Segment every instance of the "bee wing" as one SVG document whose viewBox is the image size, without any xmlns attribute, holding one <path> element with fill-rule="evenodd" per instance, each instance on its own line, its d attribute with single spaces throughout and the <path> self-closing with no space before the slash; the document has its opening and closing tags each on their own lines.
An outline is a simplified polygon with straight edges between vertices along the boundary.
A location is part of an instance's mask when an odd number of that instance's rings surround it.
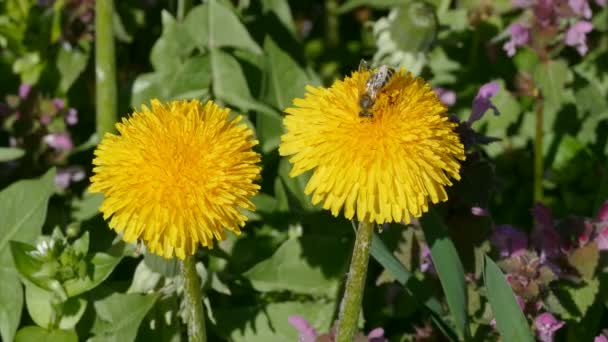
<svg viewBox="0 0 608 342">
<path fill-rule="evenodd" d="M 368 62 L 364 59 L 361 59 L 360 63 L 359 64 L 358 71 L 363 72 L 361 71 L 366 71 L 370 70 L 370 66 Z"/>
<path fill-rule="evenodd" d="M 359 73 L 368 73 L 371 75 L 370 69 L 371 71 L 370 65 L 365 59 L 361 59 L 358 69 Z M 367 83 L 369 79 L 369 75 L 367 78 L 362 81 L 359 81 L 358 88 L 359 99 L 363 95 L 367 93 Z"/>
</svg>

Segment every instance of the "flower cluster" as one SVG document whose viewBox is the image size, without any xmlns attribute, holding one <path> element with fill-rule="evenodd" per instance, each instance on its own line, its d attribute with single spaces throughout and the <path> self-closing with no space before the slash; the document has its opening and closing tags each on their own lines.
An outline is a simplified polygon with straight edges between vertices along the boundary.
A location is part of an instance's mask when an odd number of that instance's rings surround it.
<svg viewBox="0 0 608 342">
<path fill-rule="evenodd" d="M 535 226 L 530 235 L 510 225 L 500 225 L 495 227 L 491 240 L 501 259 L 499 263 L 507 275 L 506 278 L 513 289 L 522 308 L 529 317 L 534 317 L 534 324 L 538 338 L 542 341 L 553 341 L 553 334 L 566 323 L 557 319 L 551 309 L 556 305 L 551 303 L 550 287 L 572 284 L 580 287 L 595 281 L 595 269 L 588 269 L 576 260 L 585 259 L 584 263 L 593 264 L 599 262 L 599 252 L 608 250 L 608 203 L 607 201 L 593 218 L 584 218 L 572 216 L 559 220 L 554 219 L 550 209 L 538 203 L 532 210 Z"/>
<path fill-rule="evenodd" d="M 553 38 L 559 35 L 563 35 L 563 44 L 576 48 L 580 55 L 585 55 L 588 50 L 585 36 L 593 30 L 593 26 L 590 20 L 592 16 L 592 8 L 587 0 L 513 0 L 514 8 L 526 11 L 528 15 L 524 20 L 512 24 L 508 29 L 509 40 L 502 47 L 510 57 L 516 53 L 517 48 L 523 46 L 529 46 L 536 50 L 542 56 L 546 50 L 553 42 Z M 597 6 L 606 6 L 606 0 L 596 0 Z"/>
<path fill-rule="evenodd" d="M 77 43 L 80 41 L 92 41 L 94 38 L 94 24 L 95 2 L 94 0 L 66 0 L 60 8 L 62 12 L 61 15 L 64 20 L 62 20 L 61 40 L 73 44 Z M 55 4 L 56 0 L 38 0 L 38 6 L 47 11 L 52 11 L 56 8 Z"/>
<path fill-rule="evenodd" d="M 61 166 L 66 164 L 68 155 L 74 148 L 74 143 L 68 128 L 78 123 L 78 111 L 74 108 L 67 106 L 64 98 L 50 98 L 40 94 L 33 86 L 23 83 L 18 90 L 18 94 L 6 96 L 6 104 L 0 104 L 0 123 L 9 134 L 9 146 L 23 149 L 31 153 L 33 164 L 45 167 L 49 165 Z M 71 166 L 58 169 L 56 183 L 60 189 L 66 189 L 71 183 L 84 179 L 84 169 L 79 166 Z"/>
<path fill-rule="evenodd" d="M 298 342 L 331 342 L 335 341 L 336 335 L 335 327 L 331 328 L 329 333 L 319 334 L 313 326 L 304 318 L 300 316 L 295 315 L 288 317 L 288 322 L 299 332 Z M 389 341 L 384 337 L 384 329 L 380 328 L 375 328 L 366 335 L 359 333 L 354 340 L 356 342 L 385 342 Z"/>
</svg>

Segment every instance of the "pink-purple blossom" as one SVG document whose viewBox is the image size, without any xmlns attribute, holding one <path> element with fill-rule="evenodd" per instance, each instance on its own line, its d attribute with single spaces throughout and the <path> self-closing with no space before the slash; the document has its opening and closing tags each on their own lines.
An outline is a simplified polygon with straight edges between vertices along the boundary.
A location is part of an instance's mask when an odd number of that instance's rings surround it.
<svg viewBox="0 0 608 342">
<path fill-rule="evenodd" d="M 65 116 L 65 120 L 68 125 L 74 125 L 78 123 L 78 113 L 76 109 L 74 108 L 69 108 Z"/>
<path fill-rule="evenodd" d="M 315 342 L 317 338 L 317 332 L 310 324 L 306 319 L 298 315 L 288 316 L 288 321 L 299 333 L 298 342 Z"/>
<path fill-rule="evenodd" d="M 608 338 L 604 335 L 602 334 L 600 335 L 599 335 L 594 338 L 594 342 L 608 342 Z"/>
<path fill-rule="evenodd" d="M 65 102 L 64 100 L 59 98 L 56 98 L 52 100 L 53 104 L 57 110 L 62 110 L 65 106 Z"/>
<path fill-rule="evenodd" d="M 561 328 L 566 323 L 563 321 L 561 321 L 555 318 L 551 313 L 545 312 L 536 317 L 534 321 L 534 325 L 536 329 L 536 333 L 539 340 L 543 342 L 552 342 L 554 337 L 555 332 Z"/>
<path fill-rule="evenodd" d="M 592 12 L 587 0 L 569 0 L 568 3 L 569 6 L 576 15 L 583 17 L 587 19 L 591 18 L 592 14 Z"/>
<path fill-rule="evenodd" d="M 440 101 L 445 105 L 449 107 L 455 104 L 456 100 L 456 93 L 453 91 L 445 88 L 437 87 L 438 88 L 434 88 L 434 90 L 437 95 L 438 96 Z"/>
<path fill-rule="evenodd" d="M 479 207 L 475 206 L 476 207 L 471 207 L 471 214 L 475 216 L 484 217 L 490 216 L 490 213 L 488 209 L 486 208 Z"/>
<path fill-rule="evenodd" d="M 496 82 L 490 82 L 481 86 L 476 96 L 473 101 L 471 114 L 467 122 L 469 126 L 476 121 L 480 119 L 484 115 L 487 110 L 492 109 L 495 115 L 499 115 L 499 112 L 497 108 L 491 101 L 492 97 L 500 90 L 500 85 Z"/>
<path fill-rule="evenodd" d="M 30 92 L 31 92 L 32 86 L 28 84 L 21 84 L 19 88 L 19 97 L 23 99 L 27 98 Z"/>
<path fill-rule="evenodd" d="M 528 239 L 526 234 L 510 225 L 500 225 L 495 228 L 491 241 L 498 250 L 501 257 L 505 257 L 521 255 L 526 249 L 528 245 Z"/>
<path fill-rule="evenodd" d="M 530 42 L 530 32 L 529 28 L 524 25 L 519 23 L 515 23 L 509 27 L 510 39 L 503 46 L 503 48 L 506 52 L 509 57 L 514 56 L 518 47 L 526 45 Z"/>
<path fill-rule="evenodd" d="M 598 6 L 605 7 L 608 3 L 608 1 L 606 0 L 595 0 L 595 1 Z"/>
<path fill-rule="evenodd" d="M 44 136 L 43 140 L 48 146 L 58 151 L 67 151 L 72 150 L 74 146 L 71 138 L 68 134 L 64 133 L 54 133 Z"/>
<path fill-rule="evenodd" d="M 63 190 L 67 189 L 70 185 L 70 184 L 74 182 L 78 182 L 84 179 L 86 175 L 83 168 L 79 166 L 69 166 L 71 167 L 63 168 L 58 170 L 54 180 L 57 187 Z"/>
<path fill-rule="evenodd" d="M 580 21 L 569 27 L 565 35 L 565 44 L 569 46 L 575 47 L 581 56 L 587 54 L 588 48 L 586 42 L 586 35 L 592 31 L 593 27 L 592 23 L 587 21 Z"/>
</svg>

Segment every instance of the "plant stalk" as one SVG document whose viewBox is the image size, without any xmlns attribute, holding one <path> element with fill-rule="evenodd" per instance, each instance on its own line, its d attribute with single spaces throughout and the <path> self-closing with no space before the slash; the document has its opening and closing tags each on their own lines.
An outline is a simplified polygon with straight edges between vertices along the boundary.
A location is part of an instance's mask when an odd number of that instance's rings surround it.
<svg viewBox="0 0 608 342">
<path fill-rule="evenodd" d="M 543 100 L 539 96 L 536 100 L 535 114 L 536 118 L 534 148 L 534 203 L 542 203 L 543 199 L 543 185 L 544 171 L 543 148 Z"/>
<path fill-rule="evenodd" d="M 357 324 L 360 312 L 365 284 L 368 265 L 374 224 L 367 222 L 360 222 L 359 226 L 357 230 L 354 248 L 344 294 L 341 304 L 336 341 L 339 342 L 352 342 L 357 331 Z"/>
<path fill-rule="evenodd" d="M 325 35 L 327 46 L 330 48 L 337 48 L 340 42 L 339 21 L 339 15 L 338 11 L 339 5 L 337 0 L 325 0 L 326 16 L 326 20 Z"/>
<path fill-rule="evenodd" d="M 194 256 L 187 256 L 182 262 L 182 274 L 184 278 L 184 297 L 186 308 L 187 320 L 188 340 L 191 342 L 202 342 L 206 341 L 205 317 L 204 313 L 202 300 L 201 285 L 199 277 L 196 271 L 196 260 Z"/>
<path fill-rule="evenodd" d="M 192 5 L 192 0 L 178 0 L 177 9 L 177 17 L 178 21 L 183 21 L 183 20 L 186 16 Z"/>
<path fill-rule="evenodd" d="M 96 130 L 98 138 L 101 139 L 105 133 L 114 131 L 114 125 L 117 120 L 117 97 L 116 74 L 115 48 L 113 30 L 113 0 L 97 0 L 95 6 L 95 33 L 96 37 L 95 44 L 95 54 L 96 94 Z"/>
</svg>

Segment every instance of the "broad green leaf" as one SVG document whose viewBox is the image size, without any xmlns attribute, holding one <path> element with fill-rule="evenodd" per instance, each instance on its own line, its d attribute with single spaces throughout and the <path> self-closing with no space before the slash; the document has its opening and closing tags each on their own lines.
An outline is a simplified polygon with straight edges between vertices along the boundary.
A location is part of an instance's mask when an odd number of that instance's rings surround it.
<svg viewBox="0 0 608 342">
<path fill-rule="evenodd" d="M 0 193 L 0 242 L 0 295 L 0 335 L 4 341 L 12 341 L 19 323 L 23 304 L 23 292 L 10 252 L 9 241 L 13 240 L 33 243 L 40 232 L 46 216 L 48 201 L 55 188 L 54 182 L 55 170 L 51 169 L 42 178 L 35 180 L 25 180 L 14 183 Z"/>
<path fill-rule="evenodd" d="M 34 341 L 41 342 L 78 342 L 78 336 L 74 330 L 47 330 L 43 328 L 36 326 L 26 326 L 18 331 L 14 341 L 17 342 L 30 342 Z"/>
<path fill-rule="evenodd" d="M 195 43 L 189 34 L 187 29 L 184 24 L 179 22 L 168 12 L 163 10 L 161 14 L 163 28 L 163 32 L 161 36 L 156 42 L 152 48 L 150 55 L 150 60 L 153 66 L 156 71 L 165 71 L 170 73 L 179 68 L 183 61 L 189 57 L 196 47 Z"/>
<path fill-rule="evenodd" d="M 63 300 L 67 299 L 67 295 L 60 282 L 55 279 L 56 275 L 56 267 L 54 263 L 46 262 L 31 255 L 36 251 L 36 248 L 28 244 L 16 241 L 11 241 L 11 252 L 16 268 L 21 276 L 41 288 L 55 293 Z"/>
<path fill-rule="evenodd" d="M 58 52 L 56 65 L 61 77 L 60 79 L 59 88 L 61 92 L 66 93 L 79 76 L 86 68 L 90 52 L 89 44 L 81 44 L 81 46 L 71 46 L 66 44 L 62 44 Z"/>
<path fill-rule="evenodd" d="M 187 29 L 189 34 L 201 49 L 211 50 L 224 47 L 231 47 L 238 48 L 250 51 L 256 54 L 261 54 L 262 50 L 251 37 L 247 29 L 241 22 L 238 17 L 232 10 L 216 0 L 211 0 L 192 9 L 184 20 L 184 24 Z"/>
<path fill-rule="evenodd" d="M 8 148 L 0 147 L 0 162 L 10 161 L 13 160 L 21 158 L 25 153 L 25 151 L 21 149 L 17 148 Z"/>
<path fill-rule="evenodd" d="M 284 201 L 288 203 L 282 203 L 281 202 L 280 196 L 276 196 L 279 200 L 279 204 L 283 209 L 285 204 L 287 204 L 292 210 L 297 209 L 315 210 L 320 208 L 312 205 L 311 199 L 311 195 L 305 194 L 305 189 L 310 177 L 310 173 L 305 173 L 295 177 L 291 177 L 289 174 L 292 168 L 290 163 L 287 159 L 283 158 L 279 161 L 279 178 L 276 179 L 276 182 L 280 182 L 283 187 L 284 185 L 285 195 Z"/>
<path fill-rule="evenodd" d="M 162 275 L 159 273 L 155 272 L 149 268 L 143 259 L 137 266 L 133 275 L 132 283 L 126 293 L 140 293 L 144 294 L 147 293 L 155 288 L 161 279 Z"/>
<path fill-rule="evenodd" d="M 257 264 L 243 275 L 251 281 L 255 289 L 263 292 L 288 290 L 297 293 L 335 297 L 347 266 L 349 256 L 347 243 L 338 239 L 327 238 L 319 236 L 304 236 L 299 238 L 292 238 L 285 241 L 271 257 Z"/>
<path fill-rule="evenodd" d="M 179 262 L 175 258 L 171 259 L 167 259 L 163 257 L 157 255 L 153 253 L 145 253 L 144 257 L 144 261 L 148 268 L 152 271 L 160 274 L 166 277 L 174 277 L 179 274 Z"/>
<path fill-rule="evenodd" d="M 294 35 L 296 34 L 296 29 L 292 14 L 287 0 L 262 0 L 262 10 L 264 14 L 269 12 L 273 12 L 278 18 L 283 25 Z"/>
<path fill-rule="evenodd" d="M 440 280 L 443 289 L 458 332 L 461 338 L 469 336 L 469 332 L 467 314 L 467 290 L 464 275 L 464 270 L 458 254 L 454 245 L 447 234 L 447 230 L 441 218 L 432 207 L 420 220 L 424 231 L 425 237 L 430 248 L 432 260 Z"/>
<path fill-rule="evenodd" d="M 547 297 L 545 303 L 550 311 L 560 315 L 561 319 L 580 321 L 585 315 L 589 309 L 594 303 L 599 292 L 599 282 L 597 277 L 578 285 L 565 283 L 553 288 Z"/>
<path fill-rule="evenodd" d="M 158 298 L 158 295 L 150 295 L 128 294 L 113 293 L 109 296 L 93 303 L 97 314 L 97 319 L 94 324 L 92 330 L 94 334 L 93 341 L 106 341 L 127 342 L 134 341 L 141 323 L 143 319 L 154 304 Z"/>
<path fill-rule="evenodd" d="M 72 201 L 73 209 L 72 214 L 73 218 L 77 221 L 84 221 L 89 219 L 99 214 L 99 208 L 103 201 L 103 195 L 100 193 L 92 193 L 87 190 L 83 194 L 81 199 L 75 199 Z"/>
<path fill-rule="evenodd" d="M 437 35 L 438 23 L 434 8 L 426 2 L 420 1 L 414 1 L 406 3 L 406 5 L 397 9 L 388 31 L 390 34 L 391 40 L 395 43 L 399 50 L 413 52 L 426 51 L 434 41 Z"/>
<path fill-rule="evenodd" d="M 138 108 L 143 104 L 147 105 L 150 100 L 155 98 L 164 101 L 179 99 L 191 99 L 189 98 L 201 99 L 207 97 L 209 93 L 209 88 L 211 80 L 209 58 L 205 56 L 197 56 L 188 59 L 176 66 L 171 71 L 160 71 L 152 73 L 142 74 L 133 82 L 131 103 L 133 107 Z"/>
<path fill-rule="evenodd" d="M 306 85 L 311 83 L 305 71 L 285 52 L 268 36 L 267 36 L 264 42 L 264 50 L 267 56 L 266 61 L 266 86 L 268 102 L 277 108 L 283 110 L 292 105 L 293 99 L 303 97 Z"/>
<path fill-rule="evenodd" d="M 257 136 L 260 141 L 261 148 L 263 153 L 267 153 L 272 151 L 276 149 L 280 145 L 280 141 L 283 131 L 282 120 L 281 116 L 277 115 L 258 115 L 256 118 L 256 130 Z"/>
<path fill-rule="evenodd" d="M 225 339 L 233 341 L 264 342 L 271 342 L 298 341 L 298 331 L 288 323 L 289 316 L 298 315 L 303 317 L 321 334 L 329 331 L 335 308 L 335 303 L 327 301 L 305 302 L 291 302 L 271 303 L 262 307 L 222 308 L 215 311 L 216 320 L 221 323 L 216 327 Z"/>
<path fill-rule="evenodd" d="M 29 314 L 33 321 L 39 326 L 46 328 L 51 328 L 54 310 L 51 303 L 54 301 L 54 293 L 42 289 L 34 285 L 26 285 L 25 294 L 26 306 Z M 61 318 L 59 322 L 59 328 L 66 330 L 74 328 L 84 313 L 87 305 L 87 300 L 80 298 L 70 298 L 58 305 L 61 307 Z"/>
<path fill-rule="evenodd" d="M 210 51 L 212 80 L 212 87 L 214 96 L 219 99 L 229 104 L 240 108 L 244 110 L 250 110 L 257 111 L 264 115 L 278 116 L 275 110 L 268 106 L 254 99 L 249 90 L 250 89 L 241 66 L 236 58 L 229 54 L 219 49 L 213 49 Z"/>
<path fill-rule="evenodd" d="M 362 6 L 368 6 L 373 8 L 382 9 L 386 9 L 394 6 L 401 5 L 405 2 L 402 0 L 350 0 L 341 5 L 338 10 L 341 13 L 347 12 Z"/>
<path fill-rule="evenodd" d="M 487 295 L 489 301 L 496 320 L 497 328 L 501 335 L 504 341 L 519 341 L 523 342 L 535 340 L 531 332 L 527 321 L 521 309 L 509 284 L 507 283 L 504 275 L 499 268 L 487 255 L 485 259 L 484 275 L 484 279 Z"/>
<path fill-rule="evenodd" d="M 389 250 L 381 239 L 375 231 L 372 238 L 371 253 L 372 257 L 382 265 L 387 271 L 391 273 L 394 278 L 401 284 L 405 286 L 412 275 L 405 267 Z"/>
<path fill-rule="evenodd" d="M 544 63 L 540 63 L 535 69 L 533 78 L 535 82 L 540 89 L 543 97 L 544 110 L 545 112 L 554 113 L 561 107 L 565 99 L 564 92 L 567 81 L 568 83 L 572 78 L 572 74 L 565 60 L 560 59 L 555 60 L 550 60 Z M 552 127 L 549 122 L 549 126 L 544 127 Z"/>
</svg>

